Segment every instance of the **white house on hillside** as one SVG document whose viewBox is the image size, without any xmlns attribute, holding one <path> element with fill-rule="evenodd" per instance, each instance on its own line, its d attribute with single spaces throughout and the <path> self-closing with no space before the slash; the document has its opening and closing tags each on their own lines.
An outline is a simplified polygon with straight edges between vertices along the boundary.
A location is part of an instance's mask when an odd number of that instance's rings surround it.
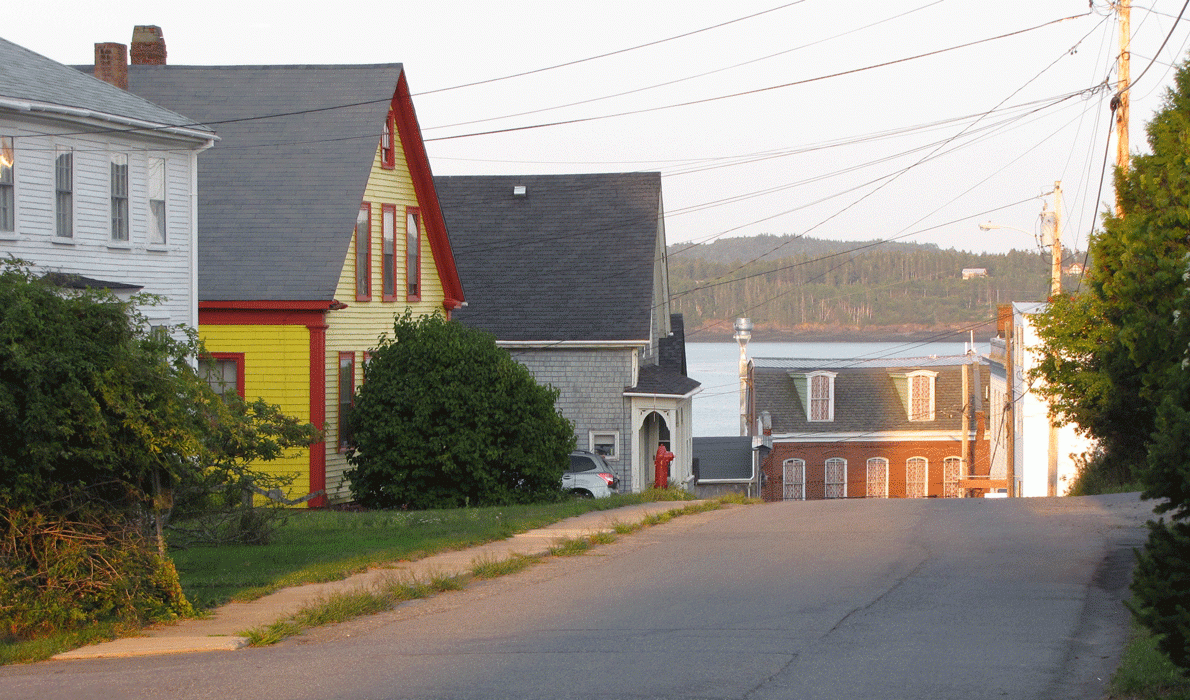
<svg viewBox="0 0 1190 700">
<path fill-rule="evenodd" d="M 160 305 L 142 309 L 153 326 L 197 326 L 195 197 L 197 190 L 197 154 L 215 143 L 215 132 L 106 82 L 0 39 L 0 158 L 0 257 L 14 256 L 32 264 L 34 272 L 50 276 L 63 287 L 108 289 L 124 299 L 136 292 L 156 293 L 165 299 Z M 126 63 L 124 45 L 102 44 L 95 47 L 106 63 Z"/>
</svg>

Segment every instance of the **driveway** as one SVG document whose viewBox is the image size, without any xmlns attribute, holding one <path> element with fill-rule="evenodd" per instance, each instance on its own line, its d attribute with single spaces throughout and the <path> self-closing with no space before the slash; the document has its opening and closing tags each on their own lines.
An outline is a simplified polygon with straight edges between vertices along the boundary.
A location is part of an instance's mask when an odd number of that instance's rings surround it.
<svg viewBox="0 0 1190 700">
<path fill-rule="evenodd" d="M 870 500 L 768 504 L 686 516 L 626 537 L 579 557 L 552 560 L 523 572 L 342 625 L 324 628 L 271 648 L 165 657 L 45 663 L 0 669 L 0 695 L 7 698 L 485 698 L 1092 698 L 1101 696 L 1129 624 L 1122 605 L 1132 561 L 1131 547 L 1141 544 L 1150 507 L 1133 494 L 1090 498 L 989 500 Z"/>
</svg>

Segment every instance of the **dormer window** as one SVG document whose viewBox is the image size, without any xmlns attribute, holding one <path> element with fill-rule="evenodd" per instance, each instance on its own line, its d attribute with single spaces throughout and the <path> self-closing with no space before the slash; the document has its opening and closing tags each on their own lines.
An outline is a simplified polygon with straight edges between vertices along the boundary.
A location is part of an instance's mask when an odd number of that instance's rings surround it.
<svg viewBox="0 0 1190 700">
<path fill-rule="evenodd" d="M 807 420 L 811 422 L 833 422 L 834 404 L 833 400 L 835 373 L 823 372 L 814 372 L 807 375 L 809 394 Z"/>
<path fill-rule="evenodd" d="M 907 374 L 909 394 L 909 413 L 908 417 L 910 421 L 933 421 L 935 417 L 935 382 L 937 373 L 921 370 Z"/>
</svg>

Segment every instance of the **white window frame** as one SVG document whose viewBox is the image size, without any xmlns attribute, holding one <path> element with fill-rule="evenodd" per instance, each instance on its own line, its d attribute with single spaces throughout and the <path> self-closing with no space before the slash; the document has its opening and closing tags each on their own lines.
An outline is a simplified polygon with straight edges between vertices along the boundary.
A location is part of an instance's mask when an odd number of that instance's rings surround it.
<svg viewBox="0 0 1190 700">
<path fill-rule="evenodd" d="M 16 234 L 16 173 L 15 142 L 13 136 L 0 136 L 0 234 Z"/>
<path fill-rule="evenodd" d="M 601 455 L 605 461 L 618 461 L 620 458 L 620 450 L 619 445 L 620 439 L 620 435 L 619 431 L 605 430 L 589 430 L 589 451 L 599 454 L 596 448 L 597 442 L 602 442 L 596 438 L 605 437 L 610 437 L 613 446 L 611 454 L 605 455 Z"/>
<path fill-rule="evenodd" d="M 836 457 L 825 459 L 824 468 L 824 498 L 830 499 L 847 498 L 847 459 Z M 832 467 L 837 468 L 841 466 L 841 480 L 832 480 Z"/>
<path fill-rule="evenodd" d="M 949 456 L 944 459 L 943 466 L 943 498 L 959 498 L 961 495 L 959 484 L 963 474 L 963 459 L 959 456 Z"/>
<path fill-rule="evenodd" d="M 834 422 L 834 394 L 836 373 L 825 371 L 816 371 L 807 374 L 807 401 L 806 406 L 808 422 Z M 825 397 L 816 397 L 815 392 L 816 379 L 822 384 L 821 380 L 825 379 L 827 392 Z M 825 400 L 825 417 L 816 417 L 815 406 L 817 402 L 819 406 Z"/>
<path fill-rule="evenodd" d="M 75 220 L 74 193 L 77 169 L 74 160 L 74 150 L 69 147 L 59 146 L 55 151 L 54 168 L 55 195 L 54 202 L 55 223 L 54 236 L 56 240 L 67 241 L 73 241 L 74 237 Z M 69 157 L 68 182 L 63 183 L 61 177 L 61 161 L 64 155 Z M 67 203 L 69 211 L 63 211 L 63 203 Z"/>
<path fill-rule="evenodd" d="M 906 498 L 927 498 L 929 495 L 929 459 L 921 456 L 910 457 L 906 461 Z M 916 495 L 912 487 L 915 482 L 911 478 L 911 465 L 920 462 L 923 469 L 923 474 L 920 495 Z"/>
<path fill-rule="evenodd" d="M 161 155 L 149 155 L 146 160 L 146 199 L 148 227 L 148 244 L 153 245 L 165 245 L 169 242 L 168 229 L 168 187 L 169 183 L 168 172 L 168 159 Z M 154 191 L 160 186 L 160 192 Z"/>
<path fill-rule="evenodd" d="M 131 242 L 130 197 L 129 156 L 124 153 L 114 152 L 109 154 L 109 177 L 110 223 L 109 228 L 110 242 L 119 245 L 126 245 Z M 119 173 L 118 168 L 122 168 L 122 177 Z"/>
<path fill-rule="evenodd" d="M 908 387 L 908 420 L 913 421 L 919 421 L 926 422 L 935 420 L 935 405 L 937 372 L 922 370 L 917 370 L 906 375 Z M 918 388 L 921 384 L 925 384 L 928 395 L 924 400 L 929 404 L 924 413 L 915 410 L 918 400 Z"/>
<path fill-rule="evenodd" d="M 866 460 L 865 486 L 866 497 L 871 498 L 888 498 L 889 462 L 888 458 L 878 457 L 873 457 Z M 873 494 L 871 487 L 873 483 L 873 478 L 874 470 L 879 474 L 880 480 L 883 486 L 882 492 Z"/>
<path fill-rule="evenodd" d="M 798 458 L 787 458 L 782 463 L 783 474 L 782 474 L 783 500 L 806 500 L 805 486 L 806 478 L 805 460 Z M 790 480 L 790 468 L 792 467 L 796 470 L 800 470 L 800 480 Z M 791 492 L 791 486 L 794 487 Z"/>
</svg>

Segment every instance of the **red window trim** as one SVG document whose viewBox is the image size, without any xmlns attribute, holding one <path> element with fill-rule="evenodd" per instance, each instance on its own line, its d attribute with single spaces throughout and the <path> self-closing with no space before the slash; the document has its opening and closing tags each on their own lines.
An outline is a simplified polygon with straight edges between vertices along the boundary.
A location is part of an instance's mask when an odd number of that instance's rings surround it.
<svg viewBox="0 0 1190 700">
<path fill-rule="evenodd" d="M 370 301 L 372 297 L 371 292 L 371 254 L 372 250 L 371 239 L 371 231 L 372 209 L 370 202 L 362 202 L 360 209 L 367 211 L 367 225 L 363 233 L 366 234 L 365 251 L 365 264 L 367 269 L 362 291 L 360 285 L 360 274 L 358 268 L 360 257 L 359 249 L 361 242 L 361 232 L 357 223 L 355 234 L 356 252 L 356 264 L 357 268 L 355 272 L 356 296 L 356 301 Z"/>
<path fill-rule="evenodd" d="M 212 360 L 231 360 L 236 362 L 236 381 L 237 393 L 241 399 L 245 399 L 245 390 L 244 386 L 245 376 L 245 353 L 225 352 L 210 352 L 202 354 L 200 360 L 214 359 Z"/>
<path fill-rule="evenodd" d="M 419 207 L 406 207 L 406 234 L 405 238 L 406 244 L 406 301 L 413 302 L 421 300 L 423 290 L 421 270 L 423 266 L 420 248 L 423 233 L 424 225 Z M 416 274 L 416 288 L 417 292 L 412 294 L 408 293 L 409 285 L 408 273 L 410 268 L 408 260 L 409 253 L 408 246 L 408 222 L 410 213 L 414 215 L 417 221 L 417 232 L 416 241 L 417 263 L 414 273 Z"/>
<path fill-rule="evenodd" d="M 394 110 L 390 109 L 387 115 L 381 145 L 381 167 L 385 169 L 391 169 L 395 168 L 395 147 L 397 136 L 395 116 Z"/>
<path fill-rule="evenodd" d="M 394 301 L 399 298 L 398 287 L 398 274 L 399 266 L 397 252 L 398 247 L 396 229 L 396 204 L 382 204 L 381 234 L 382 242 L 382 267 L 384 252 L 383 248 L 385 244 L 383 226 L 385 213 L 391 212 L 393 224 L 391 246 L 392 261 L 391 268 L 385 267 L 382 271 L 381 289 L 383 301 Z M 391 274 L 392 288 L 392 294 L 386 294 L 383 273 Z"/>
<path fill-rule="evenodd" d="M 343 359 L 349 359 L 351 368 L 351 383 L 352 405 L 354 404 L 355 382 L 355 352 L 340 351 L 338 355 L 339 361 L 337 368 L 337 384 L 336 407 L 338 413 L 337 422 L 336 447 L 338 452 L 343 453 L 352 447 L 346 443 L 343 438 L 345 423 L 342 408 L 342 399 Z"/>
</svg>

